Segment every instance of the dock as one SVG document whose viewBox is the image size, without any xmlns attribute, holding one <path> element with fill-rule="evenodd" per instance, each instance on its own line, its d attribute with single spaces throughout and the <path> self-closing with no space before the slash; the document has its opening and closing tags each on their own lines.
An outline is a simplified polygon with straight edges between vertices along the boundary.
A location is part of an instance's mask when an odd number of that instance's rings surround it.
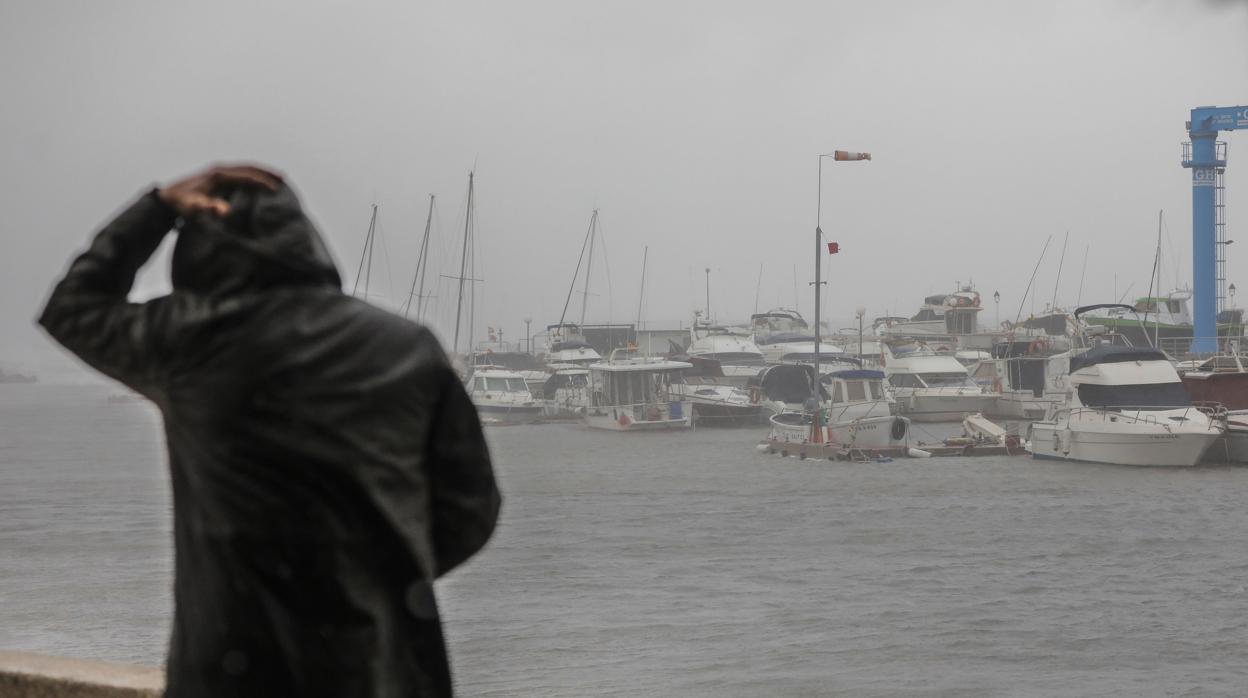
<svg viewBox="0 0 1248 698">
<path fill-rule="evenodd" d="M 838 443 L 817 444 L 788 442 L 769 438 L 759 443 L 757 450 L 763 453 L 785 457 L 794 457 L 802 460 L 813 459 L 835 461 L 870 462 L 891 460 L 897 458 L 1014 456 L 1028 455 L 1021 443 L 1012 439 L 1003 444 L 989 443 L 961 443 L 947 444 L 943 442 L 928 444 L 920 442 L 917 446 L 874 449 L 854 448 Z"/>
</svg>

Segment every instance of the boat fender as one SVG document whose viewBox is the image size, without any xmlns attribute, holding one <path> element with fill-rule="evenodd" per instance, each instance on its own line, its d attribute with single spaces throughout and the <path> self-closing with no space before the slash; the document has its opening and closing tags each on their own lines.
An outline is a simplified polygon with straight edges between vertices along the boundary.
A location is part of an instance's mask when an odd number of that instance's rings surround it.
<svg viewBox="0 0 1248 698">
<path fill-rule="evenodd" d="M 902 440 L 905 438 L 907 430 L 907 423 L 905 419 L 895 418 L 891 428 L 891 436 L 893 440 L 898 441 Z"/>
<path fill-rule="evenodd" d="M 931 453 L 927 451 L 920 449 L 911 447 L 907 451 L 907 456 L 914 458 L 927 458 L 931 457 Z"/>
<path fill-rule="evenodd" d="M 756 450 L 761 453 L 769 451 L 769 447 L 766 443 L 761 443 L 756 446 Z"/>
<path fill-rule="evenodd" d="M 992 391 L 999 394 L 1003 392 L 1003 388 L 1002 383 L 1000 377 L 994 377 L 992 384 Z"/>
</svg>

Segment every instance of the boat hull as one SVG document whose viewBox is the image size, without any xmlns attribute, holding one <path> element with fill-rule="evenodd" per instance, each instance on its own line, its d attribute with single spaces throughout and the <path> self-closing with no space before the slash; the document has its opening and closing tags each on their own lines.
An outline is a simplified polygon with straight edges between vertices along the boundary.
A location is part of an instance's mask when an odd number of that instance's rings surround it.
<svg viewBox="0 0 1248 698">
<path fill-rule="evenodd" d="M 694 416 L 698 426 L 747 426 L 759 424 L 764 420 L 764 413 L 762 405 L 734 405 L 710 404 L 693 401 L 692 406 Z"/>
<path fill-rule="evenodd" d="M 686 429 L 692 427 L 693 405 L 689 400 L 658 405 L 589 408 L 582 416 L 583 423 L 590 428 L 614 431 L 644 431 Z"/>
<path fill-rule="evenodd" d="M 1120 430 L 1106 429 L 1095 429 L 1085 424 L 1068 430 L 1053 422 L 1036 422 L 1031 425 L 1029 447 L 1034 458 L 1123 465 L 1143 466 L 1184 467 L 1196 465 L 1222 434 L 1221 429 L 1187 430 L 1166 430 L 1155 425 L 1135 425 Z"/>
<path fill-rule="evenodd" d="M 493 425 L 512 424 L 529 424 L 540 420 L 543 416 L 543 405 L 507 405 L 475 404 L 480 419 L 483 424 Z"/>
<path fill-rule="evenodd" d="M 1222 403 L 1228 410 L 1248 410 L 1248 373 L 1234 372 L 1217 373 L 1189 372 L 1181 377 L 1184 386 L 1193 401 Z"/>
<path fill-rule="evenodd" d="M 1057 397 L 1035 397 L 1031 391 L 1006 391 L 998 394 L 994 409 L 988 413 L 996 417 L 1021 420 L 1040 420 L 1044 418 L 1051 408 L 1063 403 L 1064 399 Z"/>
<path fill-rule="evenodd" d="M 898 395 L 895 404 L 899 415 L 905 416 L 916 422 L 930 422 L 961 421 L 965 416 L 975 413 L 993 413 L 997 399 L 997 394 L 916 390 L 906 396 Z"/>
<path fill-rule="evenodd" d="M 825 443 L 839 445 L 846 448 L 875 450 L 908 446 L 910 420 L 903 417 L 884 416 L 880 417 L 869 417 L 825 425 Z M 787 413 L 771 417 L 772 430 L 769 438 L 776 442 L 801 444 L 808 443 L 810 436 L 809 416 L 801 413 Z"/>
</svg>

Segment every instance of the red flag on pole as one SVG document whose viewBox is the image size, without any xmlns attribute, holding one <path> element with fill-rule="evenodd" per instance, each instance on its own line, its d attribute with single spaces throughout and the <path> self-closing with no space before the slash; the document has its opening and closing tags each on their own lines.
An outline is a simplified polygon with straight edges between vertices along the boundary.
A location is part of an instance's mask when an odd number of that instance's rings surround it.
<svg viewBox="0 0 1248 698">
<path fill-rule="evenodd" d="M 829 254 L 835 254 L 839 253 L 839 242 L 828 242 L 827 245 Z"/>
</svg>

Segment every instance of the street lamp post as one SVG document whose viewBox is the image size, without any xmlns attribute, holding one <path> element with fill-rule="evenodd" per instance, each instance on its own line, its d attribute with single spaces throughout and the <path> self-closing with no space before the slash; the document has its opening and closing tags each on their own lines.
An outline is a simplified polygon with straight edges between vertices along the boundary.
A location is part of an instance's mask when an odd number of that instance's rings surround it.
<svg viewBox="0 0 1248 698">
<path fill-rule="evenodd" d="M 705 268 L 706 280 L 706 321 L 709 325 L 711 321 L 709 287 L 709 277 L 711 269 L 709 267 Z"/>
<path fill-rule="evenodd" d="M 997 331 L 1001 329 L 999 317 L 999 309 L 1000 295 L 999 291 L 995 291 L 993 295 L 995 307 L 996 327 Z"/>
<path fill-rule="evenodd" d="M 822 164 L 824 158 L 831 157 L 836 161 L 859 161 L 872 159 L 869 153 L 836 151 L 818 155 L 817 208 L 815 241 L 816 241 L 814 293 L 814 354 L 815 376 L 812 398 L 817 406 L 819 402 L 819 384 L 821 328 L 820 317 L 821 263 L 823 251 L 821 223 L 822 185 Z M 811 443 L 823 443 L 820 409 L 817 408 L 811 421 Z"/>
<path fill-rule="evenodd" d="M 861 362 L 863 358 L 863 322 L 866 311 L 865 307 L 860 305 L 856 309 L 856 314 L 858 321 L 859 348 L 858 355 L 859 361 Z"/>
<path fill-rule="evenodd" d="M 524 320 L 526 327 L 526 353 L 532 354 L 531 349 L 531 334 L 530 327 L 532 319 L 531 317 L 526 317 L 522 320 Z"/>
</svg>

